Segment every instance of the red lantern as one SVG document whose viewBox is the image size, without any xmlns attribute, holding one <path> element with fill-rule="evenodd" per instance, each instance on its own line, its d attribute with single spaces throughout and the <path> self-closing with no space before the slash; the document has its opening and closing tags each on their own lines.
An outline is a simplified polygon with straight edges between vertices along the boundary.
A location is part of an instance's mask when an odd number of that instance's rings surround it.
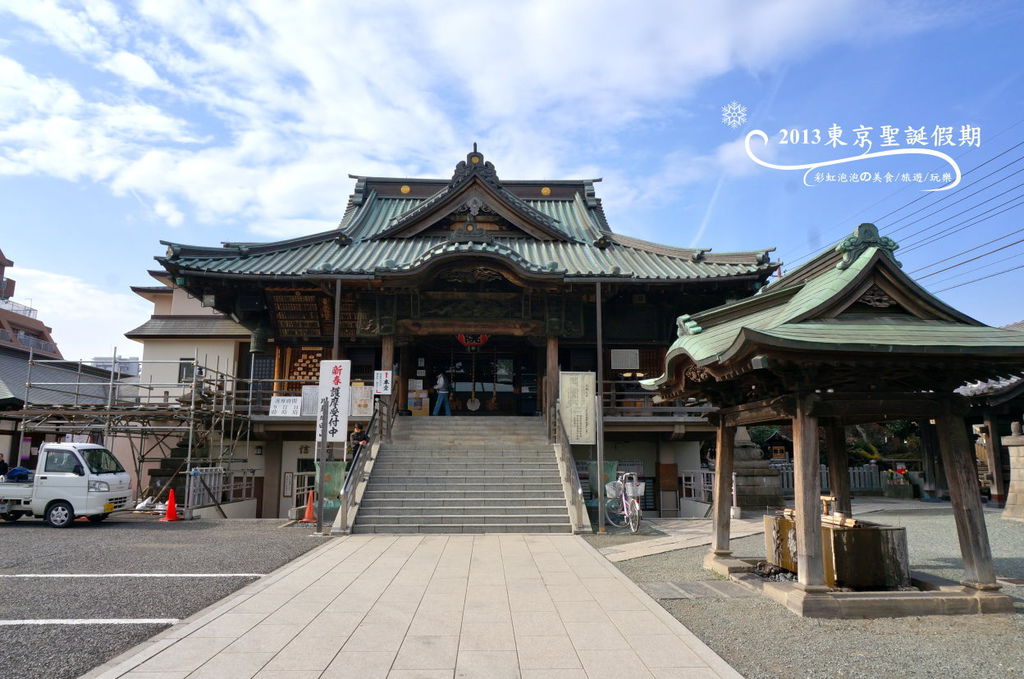
<svg viewBox="0 0 1024 679">
<path fill-rule="evenodd" d="M 483 334 L 468 334 L 462 333 L 457 335 L 457 338 L 460 343 L 467 348 L 472 347 L 480 347 L 486 344 L 489 339 L 489 335 Z"/>
</svg>

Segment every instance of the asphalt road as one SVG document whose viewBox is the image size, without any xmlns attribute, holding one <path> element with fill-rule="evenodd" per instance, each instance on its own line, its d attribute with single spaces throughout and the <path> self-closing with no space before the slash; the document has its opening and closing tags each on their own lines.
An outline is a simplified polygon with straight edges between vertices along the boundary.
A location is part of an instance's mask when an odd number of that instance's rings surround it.
<svg viewBox="0 0 1024 679">
<path fill-rule="evenodd" d="M 167 524 L 146 516 L 115 515 L 100 525 L 82 521 L 67 529 L 52 529 L 40 521 L 23 519 L 15 523 L 0 523 L 0 677 L 63 679 L 77 677 L 166 628 L 168 624 L 8 625 L 8 621 L 35 620 L 65 620 L 184 619 L 256 579 L 256 575 L 208 578 L 153 578 L 123 577 L 118 574 L 267 574 L 323 542 L 323 538 L 311 538 L 312 527 L 294 526 L 282 527 L 284 520 L 193 521 Z M 100 574 L 104 577 L 76 578 L 8 577 L 14 575 L 47 575 L 52 574 Z"/>
</svg>

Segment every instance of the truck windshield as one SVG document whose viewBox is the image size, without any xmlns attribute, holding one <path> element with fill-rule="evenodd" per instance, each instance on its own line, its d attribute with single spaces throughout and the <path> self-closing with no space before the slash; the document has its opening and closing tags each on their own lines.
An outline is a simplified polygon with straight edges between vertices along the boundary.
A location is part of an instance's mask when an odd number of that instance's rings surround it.
<svg viewBox="0 0 1024 679">
<path fill-rule="evenodd" d="M 114 456 L 106 449 L 89 449 L 80 451 L 90 469 L 91 473 L 95 474 L 112 473 L 119 473 L 124 471 L 124 469 Z"/>
</svg>

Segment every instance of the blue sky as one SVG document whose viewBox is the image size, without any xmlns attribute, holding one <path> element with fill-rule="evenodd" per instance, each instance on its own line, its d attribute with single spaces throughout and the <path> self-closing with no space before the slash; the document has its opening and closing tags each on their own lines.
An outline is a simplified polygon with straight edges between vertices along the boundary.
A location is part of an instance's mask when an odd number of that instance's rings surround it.
<svg viewBox="0 0 1024 679">
<path fill-rule="evenodd" d="M 918 3 L 788 0 L 702 3 L 528 2 L 320 3 L 0 0 L 0 248 L 14 261 L 19 300 L 37 307 L 68 357 L 139 352 L 121 333 L 145 321 L 149 305 L 129 292 L 130 284 L 148 284 L 161 239 L 196 244 L 284 238 L 334 227 L 353 185 L 347 174 L 447 176 L 475 141 L 504 178 L 603 177 L 599 190 L 614 230 L 648 240 L 723 251 L 772 247 L 788 269 L 870 220 L 904 246 L 897 257 L 942 299 L 987 323 L 1001 325 L 1024 318 L 1013 292 L 1024 284 L 1024 268 L 974 282 L 970 281 L 1021 265 L 1024 208 L 1024 104 L 1024 12 L 1016 2 Z M 769 145 L 752 142 L 756 154 L 780 166 L 857 156 L 853 128 L 866 126 L 878 152 L 882 125 L 899 129 L 899 147 L 906 148 L 905 128 L 953 127 L 953 144 L 941 147 L 965 173 L 960 187 L 925 193 L 943 183 L 899 182 L 900 174 L 948 172 L 949 164 L 935 157 L 903 155 L 830 166 L 835 181 L 803 184 L 803 173 L 758 167 L 743 150 L 744 135 L 757 128 L 768 134 Z M 848 146 L 779 143 L 782 128 L 824 140 L 834 124 Z M 734 101 L 747 108 L 747 121 L 735 128 L 723 124 L 721 108 Z M 894 182 L 840 183 L 839 173 L 893 175 Z M 958 144 L 963 125 L 980 129 L 980 145 Z"/>
</svg>

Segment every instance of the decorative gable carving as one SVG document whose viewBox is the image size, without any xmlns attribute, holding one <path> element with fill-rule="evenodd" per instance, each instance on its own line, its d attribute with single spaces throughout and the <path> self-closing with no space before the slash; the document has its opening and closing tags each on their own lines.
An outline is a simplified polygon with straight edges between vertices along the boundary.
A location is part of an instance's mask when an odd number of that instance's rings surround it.
<svg viewBox="0 0 1024 679">
<path fill-rule="evenodd" d="M 468 213 L 471 219 L 483 214 L 499 216 L 517 229 L 539 240 L 572 240 L 561 228 L 557 220 L 533 208 L 525 201 L 502 187 L 492 163 L 486 161 L 474 143 L 474 148 L 464 161 L 459 162 L 448 185 L 440 191 L 410 210 L 394 218 L 388 228 L 375 238 L 410 237 L 424 231 L 450 215 Z"/>
<path fill-rule="evenodd" d="M 876 308 L 888 308 L 898 306 L 898 302 L 882 290 L 877 285 L 873 285 L 858 298 L 857 302 Z"/>
</svg>

